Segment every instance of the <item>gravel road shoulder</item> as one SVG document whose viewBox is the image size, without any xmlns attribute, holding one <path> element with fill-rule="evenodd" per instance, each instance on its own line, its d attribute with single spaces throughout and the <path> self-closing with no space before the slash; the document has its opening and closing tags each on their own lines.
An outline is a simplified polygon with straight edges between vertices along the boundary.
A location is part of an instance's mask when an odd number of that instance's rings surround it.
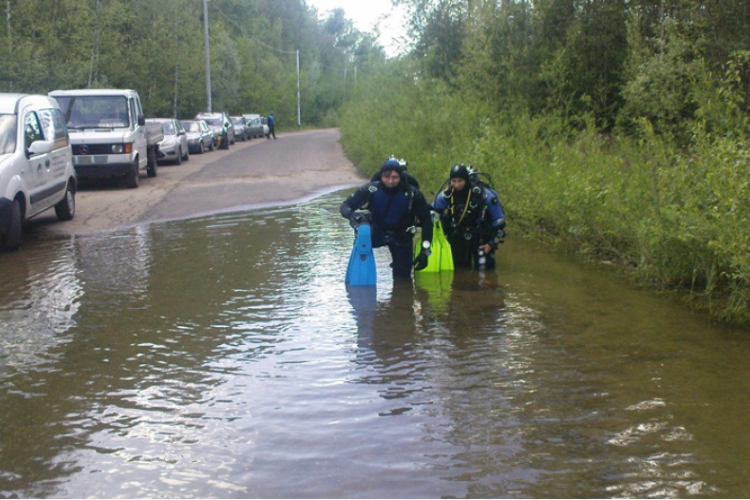
<svg viewBox="0 0 750 500">
<path fill-rule="evenodd" d="M 229 149 L 192 156 L 180 165 L 160 165 L 155 178 L 142 175 L 138 189 L 128 189 L 112 182 L 82 186 L 76 197 L 76 215 L 72 221 L 58 223 L 52 210 L 32 220 L 35 230 L 49 231 L 60 234 L 81 234 L 112 229 L 144 222 L 190 218 L 212 213 L 264 206 L 286 204 L 314 197 L 325 192 L 358 185 L 366 181 L 351 162 L 346 158 L 338 141 L 340 136 L 337 128 L 279 134 L 277 140 L 256 139 L 245 142 L 238 142 Z"/>
</svg>

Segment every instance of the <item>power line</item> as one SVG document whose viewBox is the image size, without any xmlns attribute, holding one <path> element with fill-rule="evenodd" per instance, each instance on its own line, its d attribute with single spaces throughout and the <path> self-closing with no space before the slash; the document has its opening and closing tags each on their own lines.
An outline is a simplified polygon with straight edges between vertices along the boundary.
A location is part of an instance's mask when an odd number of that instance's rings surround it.
<svg viewBox="0 0 750 500">
<path fill-rule="evenodd" d="M 233 20 L 220 10 L 218 6 L 214 3 L 212 3 L 212 7 L 223 17 L 229 22 L 242 32 L 244 35 L 262 45 L 274 51 L 286 54 L 294 54 L 299 51 L 286 51 L 273 47 L 262 41 L 247 33 L 243 27 L 239 25 Z"/>
<path fill-rule="evenodd" d="M 285 51 L 271 46 L 247 33 L 243 27 L 239 25 L 233 20 L 221 11 L 215 3 L 212 5 L 217 12 L 238 29 L 247 37 L 262 45 L 263 46 L 280 53 L 287 54 L 296 54 L 296 65 L 297 87 L 297 124 L 299 128 L 301 125 L 300 84 L 299 48 L 295 51 Z"/>
</svg>

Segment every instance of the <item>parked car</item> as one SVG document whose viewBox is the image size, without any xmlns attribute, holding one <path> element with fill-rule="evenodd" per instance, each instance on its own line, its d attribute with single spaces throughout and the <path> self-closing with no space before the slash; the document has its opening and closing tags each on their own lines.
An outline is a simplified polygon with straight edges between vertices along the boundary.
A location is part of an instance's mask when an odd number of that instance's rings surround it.
<svg viewBox="0 0 750 500">
<path fill-rule="evenodd" d="M 226 113 L 200 113 L 194 118 L 205 120 L 217 138 L 216 145 L 219 149 L 228 149 L 230 144 L 235 144 L 235 131 L 233 123 Z"/>
<path fill-rule="evenodd" d="M 122 177 L 129 188 L 138 188 L 140 171 L 144 169 L 149 177 L 155 177 L 157 173 L 158 144 L 163 138 L 161 127 L 157 124 L 147 124 L 139 96 L 137 91 L 129 89 L 84 89 L 80 90 L 56 90 L 48 94 L 57 100 L 66 119 L 73 153 L 73 162 L 79 179 L 87 178 Z"/>
<path fill-rule="evenodd" d="M 232 116 L 231 119 L 234 125 L 236 138 L 245 141 L 251 138 L 247 131 L 248 124 L 245 118 L 241 116 Z"/>
<path fill-rule="evenodd" d="M 229 133 L 229 138 L 230 144 L 235 144 L 236 138 L 236 134 L 234 124 L 230 116 L 226 113 L 221 113 L 224 117 L 226 126 L 227 126 Z"/>
<path fill-rule="evenodd" d="M 159 144 L 157 159 L 162 162 L 167 161 L 173 162 L 179 165 L 184 161 L 189 160 L 189 150 L 187 142 L 187 136 L 180 122 L 175 119 L 156 118 L 152 119 L 146 119 L 146 123 L 156 123 L 161 124 L 164 138 Z"/>
<path fill-rule="evenodd" d="M 252 137 L 265 137 L 269 134 L 269 129 L 267 124 L 265 124 L 265 119 L 259 115 L 255 114 L 247 114 L 242 116 L 247 120 L 249 120 L 250 125 L 249 128 L 249 135 Z"/>
<path fill-rule="evenodd" d="M 214 151 L 215 139 L 214 134 L 208 125 L 204 120 L 185 120 L 180 122 L 186 133 L 189 152 L 194 153 L 203 154 L 206 150 L 210 151 Z"/>
<path fill-rule="evenodd" d="M 64 117 L 56 100 L 44 95 L 10 94 L 0 94 L 0 248 L 10 250 L 20 247 L 22 240 L 22 226 L 23 222 L 53 207 L 59 220 L 72 220 L 75 214 L 75 196 L 77 188 L 77 180 L 68 133 Z"/>
</svg>

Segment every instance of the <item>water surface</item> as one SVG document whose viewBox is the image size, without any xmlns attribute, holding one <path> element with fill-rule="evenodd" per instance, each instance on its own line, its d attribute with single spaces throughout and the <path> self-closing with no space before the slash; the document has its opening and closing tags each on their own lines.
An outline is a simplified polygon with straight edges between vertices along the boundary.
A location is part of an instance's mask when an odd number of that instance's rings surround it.
<svg viewBox="0 0 750 500">
<path fill-rule="evenodd" d="M 512 236 L 499 252 L 496 273 L 459 272 L 394 282 L 389 275 L 387 252 L 377 252 L 379 286 L 345 289 L 343 278 L 353 233 L 337 211 L 343 192 L 295 206 L 160 223 L 76 238 L 31 237 L 22 251 L 0 256 L 0 496 L 85 497 L 741 497 L 750 496 L 749 388 L 750 348 L 745 332 L 722 328 L 666 298 L 634 288 L 615 274 L 555 255 Z"/>
</svg>

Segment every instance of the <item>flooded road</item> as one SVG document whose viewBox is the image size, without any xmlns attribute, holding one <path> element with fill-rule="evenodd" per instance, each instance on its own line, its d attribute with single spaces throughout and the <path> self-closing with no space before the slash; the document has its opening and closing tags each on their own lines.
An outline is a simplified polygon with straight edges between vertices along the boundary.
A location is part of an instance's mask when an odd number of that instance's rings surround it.
<svg viewBox="0 0 750 500">
<path fill-rule="evenodd" d="M 22 251 L 0 255 L 0 496 L 69 497 L 745 497 L 750 496 L 750 411 L 750 343 L 745 332 L 725 329 L 659 295 L 634 289 L 612 272 L 592 269 L 513 237 L 498 251 L 498 271 L 483 275 L 467 272 L 420 278 L 415 283 L 391 281 L 387 252 L 377 252 L 379 287 L 346 290 L 343 281 L 353 233 L 337 209 L 346 191 L 297 205 L 134 226 L 117 231 L 79 236 L 31 235 Z"/>
</svg>

